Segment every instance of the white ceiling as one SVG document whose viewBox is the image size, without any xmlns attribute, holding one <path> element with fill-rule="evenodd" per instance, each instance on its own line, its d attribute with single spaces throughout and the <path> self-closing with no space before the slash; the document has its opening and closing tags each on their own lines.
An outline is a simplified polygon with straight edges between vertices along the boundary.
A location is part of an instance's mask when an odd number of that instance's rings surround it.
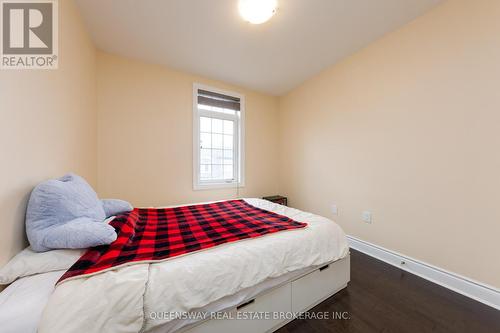
<svg viewBox="0 0 500 333">
<path fill-rule="evenodd" d="M 271 20 L 261 25 L 253 25 L 242 21 L 237 10 L 237 0 L 76 0 L 78 4 L 97 47 L 108 52 L 169 66 L 181 70 L 275 95 L 284 94 L 310 77 L 387 33 L 409 22 L 441 2 L 443 0 L 279 0 L 279 9 Z"/>
</svg>

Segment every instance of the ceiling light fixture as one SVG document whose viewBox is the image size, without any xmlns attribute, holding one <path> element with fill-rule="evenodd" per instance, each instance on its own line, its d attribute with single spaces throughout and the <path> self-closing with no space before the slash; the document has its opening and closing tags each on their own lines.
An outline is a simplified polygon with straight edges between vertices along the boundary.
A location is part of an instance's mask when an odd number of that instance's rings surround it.
<svg viewBox="0 0 500 333">
<path fill-rule="evenodd" d="M 239 4 L 238 7 L 240 14 L 243 18 L 245 20 L 253 24 L 259 24 L 263 23 L 267 21 L 275 14 L 277 7 L 277 0 L 239 0 Z"/>
</svg>

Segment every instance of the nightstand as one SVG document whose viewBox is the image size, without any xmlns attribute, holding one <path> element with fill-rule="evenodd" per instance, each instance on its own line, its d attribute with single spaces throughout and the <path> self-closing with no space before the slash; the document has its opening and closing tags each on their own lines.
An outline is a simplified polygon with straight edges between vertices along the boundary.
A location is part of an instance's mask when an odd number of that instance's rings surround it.
<svg viewBox="0 0 500 333">
<path fill-rule="evenodd" d="M 287 197 L 282 196 L 278 195 L 273 195 L 275 196 L 268 196 L 261 198 L 278 204 L 280 204 L 286 206 L 287 206 Z"/>
</svg>

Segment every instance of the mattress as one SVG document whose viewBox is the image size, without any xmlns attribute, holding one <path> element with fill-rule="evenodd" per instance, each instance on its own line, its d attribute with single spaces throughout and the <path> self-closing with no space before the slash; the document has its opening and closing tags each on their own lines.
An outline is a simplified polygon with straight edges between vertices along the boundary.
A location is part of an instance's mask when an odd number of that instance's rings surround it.
<svg viewBox="0 0 500 333">
<path fill-rule="evenodd" d="M 105 331 L 124 332 L 172 332 L 194 321 L 166 318 L 156 315 L 160 313 L 183 313 L 200 310 L 211 312 L 234 306 L 251 297 L 297 276 L 309 268 L 345 257 L 348 252 L 347 240 L 341 228 L 333 222 L 323 217 L 258 199 L 244 199 L 251 205 L 287 216 L 297 221 L 309 223 L 305 229 L 286 231 L 261 237 L 227 244 L 158 263 L 141 263 L 96 275 L 68 281 L 57 286 L 44 309 L 38 332 L 101 332 Z"/>
</svg>

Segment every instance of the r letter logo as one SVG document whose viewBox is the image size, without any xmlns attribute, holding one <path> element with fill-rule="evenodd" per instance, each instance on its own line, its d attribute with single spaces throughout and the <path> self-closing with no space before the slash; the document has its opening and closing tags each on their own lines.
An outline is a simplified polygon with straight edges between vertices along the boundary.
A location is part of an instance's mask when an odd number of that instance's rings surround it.
<svg viewBox="0 0 500 333">
<path fill-rule="evenodd" d="M 0 68 L 5 69 L 57 69 L 58 63 L 58 21 L 57 0 L 33 0 L 29 1 L 13 0 L 0 0 L 1 17 L 1 63 Z"/>
</svg>

